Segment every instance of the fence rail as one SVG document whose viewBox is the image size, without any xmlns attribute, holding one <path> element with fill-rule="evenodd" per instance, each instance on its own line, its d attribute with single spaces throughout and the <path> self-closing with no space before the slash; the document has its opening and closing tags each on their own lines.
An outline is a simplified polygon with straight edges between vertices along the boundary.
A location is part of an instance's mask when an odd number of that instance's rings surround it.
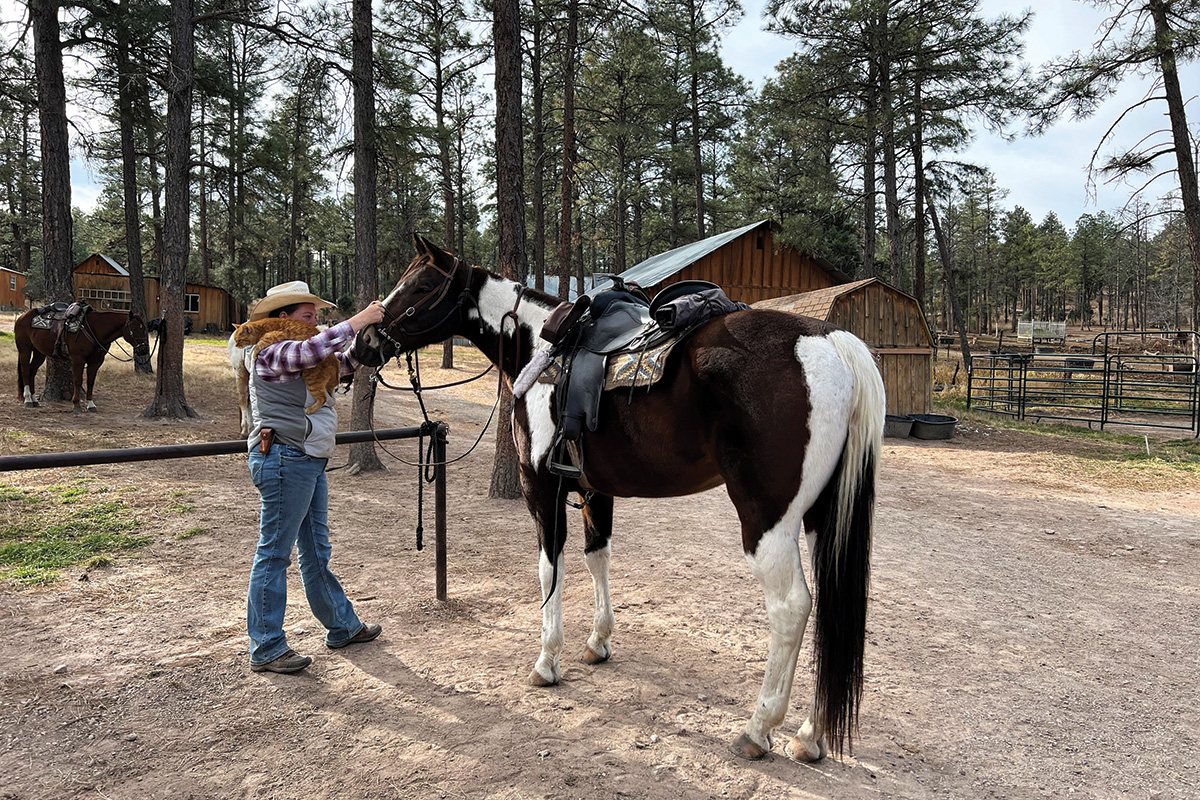
<svg viewBox="0 0 1200 800">
<path fill-rule="evenodd" d="M 1022 419 L 1050 419 L 1081 422 L 1104 429 L 1108 425 L 1134 425 L 1142 427 L 1184 430 L 1200 437 L 1200 365 L 1193 355 L 1181 353 L 1121 353 L 1116 346 L 1120 336 L 1130 336 L 1130 332 L 1112 332 L 1095 337 L 1091 355 L 998 353 L 972 356 L 968 371 L 968 407 Z M 1176 332 L 1195 339 L 1196 332 Z"/>
<path fill-rule="evenodd" d="M 0 472 L 49 468 L 122 463 L 243 453 L 247 452 L 246 439 L 147 447 L 34 454 L 0 457 Z M 435 566 L 437 599 L 445 601 L 448 596 L 447 580 L 446 489 L 446 443 L 448 425 L 438 422 L 428 428 L 418 427 L 396 428 L 371 431 L 353 431 L 336 434 L 336 445 L 379 440 L 383 441 L 418 437 L 424 435 L 433 437 L 432 462 L 434 466 L 435 500 Z M 417 479 L 424 480 L 423 474 Z"/>
</svg>

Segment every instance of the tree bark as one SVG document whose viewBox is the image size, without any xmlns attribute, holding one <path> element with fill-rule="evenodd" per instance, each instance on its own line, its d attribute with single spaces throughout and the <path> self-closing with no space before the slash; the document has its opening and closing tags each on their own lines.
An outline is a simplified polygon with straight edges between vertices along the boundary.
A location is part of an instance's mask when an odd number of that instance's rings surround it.
<svg viewBox="0 0 1200 800">
<path fill-rule="evenodd" d="M 565 301 L 569 296 L 569 286 L 572 274 L 572 229 L 575 155 L 575 140 L 574 119 L 575 107 L 574 90 L 578 35 L 578 0 L 567 0 L 567 38 L 564 56 L 563 129 L 563 144 L 561 190 L 561 215 L 559 256 L 560 260 L 558 271 L 559 279 L 557 296 Z"/>
<path fill-rule="evenodd" d="M 352 78 L 354 98 L 354 212 L 356 299 L 359 308 L 363 308 L 377 297 L 377 147 L 375 135 L 375 102 L 373 72 L 373 24 L 371 0 L 352 0 Z M 352 398 L 352 429 L 365 431 L 371 427 L 374 401 L 374 384 L 368 380 L 369 368 L 362 367 L 357 371 Z M 369 441 L 351 445 L 349 468 L 350 474 L 383 470 L 373 442 Z"/>
<path fill-rule="evenodd" d="M 121 10 L 117 31 L 116 65 L 118 77 L 118 108 L 122 165 L 125 234 L 127 255 L 126 260 L 130 283 L 130 313 L 141 316 L 144 321 L 148 318 L 146 299 L 140 230 L 140 206 L 137 179 L 137 159 L 134 137 L 134 111 L 132 93 L 134 75 L 130 61 L 129 26 L 126 21 L 129 10 L 128 0 L 121 0 Z M 152 375 L 153 371 L 149 350 L 141 351 L 135 346 L 134 353 L 135 372 Z"/>
<path fill-rule="evenodd" d="M 522 94 L 520 11 L 519 0 L 496 0 L 494 8 L 496 127 L 497 211 L 501 268 L 504 277 L 518 281 L 525 273 L 525 200 L 523 191 Z M 520 475 L 512 428 L 512 393 L 507 381 L 501 379 L 501 400 L 489 496 L 510 499 L 520 497 Z"/>
<path fill-rule="evenodd" d="M 704 189 L 703 180 L 704 176 L 701 143 L 699 103 L 700 99 L 698 63 L 698 46 L 697 41 L 699 24 L 697 18 L 699 13 L 694 0 L 689 3 L 689 98 L 691 117 L 691 136 L 694 186 L 696 205 L 696 222 L 698 239 L 706 238 Z"/>
<path fill-rule="evenodd" d="M 943 265 L 943 269 L 952 311 L 954 324 L 959 336 L 960 347 L 964 368 L 969 368 L 971 361 L 971 355 L 966 333 L 965 319 L 956 287 L 954 276 L 954 268 L 951 251 L 948 242 L 941 229 L 933 200 L 927 196 L 930 217 Z"/>
<path fill-rule="evenodd" d="M 35 68 L 41 136 L 44 275 L 48 301 L 71 301 L 75 300 L 73 275 L 73 225 L 71 211 L 71 187 L 65 87 L 62 64 L 62 50 L 58 17 L 59 3 L 42 0 L 32 0 L 29 4 L 34 41 Z M 69 401 L 74 393 L 72 370 L 68 359 L 49 358 L 46 368 L 46 383 L 41 399 L 53 401 Z"/>
<path fill-rule="evenodd" d="M 544 189 L 545 138 L 544 83 L 542 62 L 544 45 L 542 40 L 544 29 L 540 0 L 532 0 L 532 30 L 533 48 L 531 56 L 532 104 L 533 125 L 532 136 L 533 155 L 532 160 L 532 187 L 534 211 L 534 263 L 535 289 L 544 291 L 545 279 L 546 230 L 546 207 Z"/>
<path fill-rule="evenodd" d="M 143 413 L 145 417 L 185 418 L 198 416 L 186 401 L 183 379 L 183 360 L 184 330 L 183 305 L 186 289 L 186 272 L 190 247 L 189 225 L 190 220 L 191 104 L 192 99 L 194 54 L 193 0 L 174 0 L 171 7 L 170 31 L 171 39 L 171 62 L 167 86 L 168 114 L 165 187 L 166 191 L 163 238 L 163 261 L 160 276 L 159 309 L 164 322 L 158 345 L 159 355 L 156 397 Z"/>
<path fill-rule="evenodd" d="M 1167 3 L 1163 0 L 1150 0 L 1149 6 L 1154 23 L 1159 51 L 1158 55 L 1163 81 L 1177 164 L 1185 222 L 1188 233 L 1189 251 L 1193 266 L 1193 295 L 1191 330 L 1200 330 L 1200 197 L 1190 135 L 1187 124 L 1186 112 L 1178 76 L 1175 51 L 1171 43 L 1173 35 L 1167 16 Z M 1200 357 L 1200 341 L 1193 337 L 1193 356 Z"/>
<path fill-rule="evenodd" d="M 914 81 L 913 93 L 914 107 L 913 157 L 915 185 L 914 192 L 914 222 L 915 226 L 913 295 L 923 310 L 926 304 L 926 234 L 924 205 L 926 180 L 924 171 L 923 152 L 923 112 L 921 94 L 921 82 L 919 74 Z"/>
</svg>

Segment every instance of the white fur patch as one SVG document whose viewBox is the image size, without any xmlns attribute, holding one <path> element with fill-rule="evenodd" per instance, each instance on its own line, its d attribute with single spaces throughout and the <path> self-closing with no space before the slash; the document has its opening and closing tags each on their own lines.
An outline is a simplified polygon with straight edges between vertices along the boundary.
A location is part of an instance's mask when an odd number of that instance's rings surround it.
<svg viewBox="0 0 1200 800">
<path fill-rule="evenodd" d="M 795 348 L 795 356 L 804 369 L 811 409 L 809 424 L 810 437 L 802 469 L 802 484 L 786 515 L 802 516 L 811 506 L 832 477 L 846 441 L 854 379 L 852 372 L 843 362 L 832 342 L 827 337 L 803 336 L 798 339 Z"/>
<path fill-rule="evenodd" d="M 551 384 L 544 384 L 535 382 L 524 395 L 531 443 L 530 463 L 536 466 L 542 464 L 551 448 L 555 428 L 551 414 L 551 396 L 555 387 Z"/>
</svg>

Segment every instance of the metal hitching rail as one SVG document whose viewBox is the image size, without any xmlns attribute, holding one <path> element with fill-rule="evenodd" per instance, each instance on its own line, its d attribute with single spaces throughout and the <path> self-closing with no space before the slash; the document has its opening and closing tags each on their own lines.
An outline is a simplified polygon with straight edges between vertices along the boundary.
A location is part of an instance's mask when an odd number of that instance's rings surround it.
<svg viewBox="0 0 1200 800">
<path fill-rule="evenodd" d="M 238 440 L 131 448 L 36 454 L 0 457 L 0 472 L 63 467 L 121 463 L 243 453 L 247 451 L 246 440 Z M 425 428 L 415 427 L 337 433 L 336 441 L 338 445 L 429 436 L 432 440 L 430 464 L 434 469 L 435 499 L 435 551 L 436 593 L 439 600 L 447 600 L 446 473 L 446 442 L 448 425 L 438 422 Z M 425 480 L 423 473 L 418 480 Z"/>
</svg>

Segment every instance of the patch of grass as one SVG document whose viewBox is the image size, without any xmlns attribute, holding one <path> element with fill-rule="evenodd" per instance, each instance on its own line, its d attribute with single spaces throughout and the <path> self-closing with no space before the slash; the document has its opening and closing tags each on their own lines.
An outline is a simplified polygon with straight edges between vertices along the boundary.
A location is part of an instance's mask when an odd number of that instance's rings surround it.
<svg viewBox="0 0 1200 800">
<path fill-rule="evenodd" d="M 169 491 L 169 495 L 172 499 L 176 499 L 184 497 L 188 494 L 188 490 L 180 489 L 172 489 Z"/>
<path fill-rule="evenodd" d="M 197 535 L 208 533 L 208 529 L 204 527 L 194 527 L 176 535 L 175 540 L 180 541 L 185 540 Z"/>
<path fill-rule="evenodd" d="M 39 496 L 18 488 L 9 486 L 5 484 L 0 484 L 0 503 L 16 502 L 23 503 L 38 503 L 42 502 L 43 498 Z"/>
<path fill-rule="evenodd" d="M 166 507 L 163 511 L 176 513 L 183 515 L 189 514 L 195 511 L 195 504 L 175 503 Z"/>
<path fill-rule="evenodd" d="M 137 548 L 149 542 L 152 537 L 133 535 L 143 524 L 123 501 L 86 502 L 85 494 L 76 493 L 77 487 L 59 487 L 44 490 L 48 497 L 70 492 L 69 509 L 61 510 L 8 506 L 0 520 L 0 580 L 9 579 L 26 586 L 47 585 L 58 579 L 58 570 L 83 563 L 93 566 L 106 566 L 112 563 L 112 554 Z"/>
</svg>

